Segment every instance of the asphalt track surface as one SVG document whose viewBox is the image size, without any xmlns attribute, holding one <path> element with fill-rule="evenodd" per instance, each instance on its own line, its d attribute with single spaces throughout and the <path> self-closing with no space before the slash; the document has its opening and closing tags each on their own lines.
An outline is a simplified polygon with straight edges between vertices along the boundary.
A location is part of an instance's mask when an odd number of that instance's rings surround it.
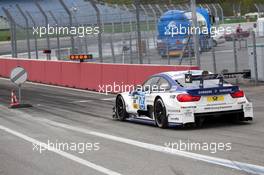
<svg viewBox="0 0 264 175">
<path fill-rule="evenodd" d="M 36 175 L 49 174 L 53 175 L 66 174 L 82 175 L 111 174 L 125 174 L 182 175 L 190 175 L 199 174 L 209 175 L 216 174 L 223 175 L 254 174 L 264 174 L 264 117 L 263 98 L 264 86 L 243 88 L 254 103 L 255 117 L 253 122 L 238 123 L 234 124 L 226 121 L 213 121 L 206 123 L 202 129 L 184 129 L 180 127 L 175 127 L 168 129 L 160 129 L 150 124 L 143 124 L 135 122 L 120 122 L 112 119 L 112 108 L 115 95 L 106 95 L 83 91 L 26 83 L 23 87 L 23 97 L 24 103 L 30 103 L 35 107 L 22 109 L 8 109 L 11 89 L 15 87 L 8 80 L 0 79 L 0 175 L 27 175 L 32 174 Z M 209 143 L 231 143 L 233 148 L 229 151 L 218 151 L 214 153 L 207 151 L 201 151 L 179 152 L 162 150 L 166 143 L 180 141 L 198 143 L 204 142 Z M 48 141 L 55 143 L 99 143 L 99 150 L 92 149 L 81 153 L 71 150 L 55 150 L 37 151 L 34 146 L 42 142 L 42 147 L 47 146 Z"/>
</svg>

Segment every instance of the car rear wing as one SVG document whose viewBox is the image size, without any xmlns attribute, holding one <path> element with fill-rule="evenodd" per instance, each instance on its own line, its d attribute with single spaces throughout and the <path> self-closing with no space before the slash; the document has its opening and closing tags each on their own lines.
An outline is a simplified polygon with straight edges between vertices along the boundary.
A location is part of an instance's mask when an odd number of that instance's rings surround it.
<svg viewBox="0 0 264 175">
<path fill-rule="evenodd" d="M 222 86 L 224 87 L 219 87 L 205 88 L 189 89 L 187 89 L 187 93 L 192 95 L 195 96 L 206 96 L 217 95 L 230 94 L 238 91 L 239 89 L 239 87 L 237 86 Z"/>
<path fill-rule="evenodd" d="M 246 79 L 251 77 L 251 73 L 249 69 L 248 71 L 240 72 L 229 73 L 215 74 L 210 74 L 206 71 L 203 72 L 202 75 L 192 75 L 191 72 L 186 74 L 185 75 L 185 83 L 192 83 L 194 81 L 200 81 L 200 88 L 203 88 L 204 86 L 204 80 L 208 80 L 219 79 L 219 87 L 223 87 L 224 83 L 224 79 L 228 79 L 237 78 L 242 75 L 242 77 Z"/>
</svg>

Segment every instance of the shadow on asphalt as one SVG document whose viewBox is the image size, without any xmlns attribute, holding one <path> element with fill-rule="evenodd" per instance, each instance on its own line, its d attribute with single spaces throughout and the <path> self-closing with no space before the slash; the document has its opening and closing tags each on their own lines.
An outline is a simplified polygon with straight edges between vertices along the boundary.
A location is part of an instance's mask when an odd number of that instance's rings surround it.
<svg viewBox="0 0 264 175">
<path fill-rule="evenodd" d="M 191 126 L 185 127 L 181 125 L 172 125 L 166 130 L 170 130 L 187 131 L 198 130 L 205 129 L 218 128 L 222 128 L 235 127 L 248 125 L 252 124 L 252 121 L 232 121 L 229 119 L 225 117 L 219 117 L 217 118 L 213 118 L 205 120 L 205 121 L 201 127 L 197 127 L 193 125 Z M 140 125 L 148 127 L 157 127 L 154 122 L 154 121 L 136 120 L 127 120 L 129 121 L 124 121 L 129 124 L 133 124 Z"/>
</svg>

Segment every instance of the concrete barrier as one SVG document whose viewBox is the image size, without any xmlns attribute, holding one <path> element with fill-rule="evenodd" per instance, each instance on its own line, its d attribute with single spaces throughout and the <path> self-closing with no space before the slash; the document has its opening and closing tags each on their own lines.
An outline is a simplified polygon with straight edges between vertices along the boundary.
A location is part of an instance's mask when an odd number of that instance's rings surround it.
<svg viewBox="0 0 264 175">
<path fill-rule="evenodd" d="M 101 87 L 108 85 L 113 85 L 114 83 L 117 85 L 132 85 L 141 84 L 148 77 L 154 74 L 166 71 L 196 70 L 200 68 L 193 66 L 175 66 L 153 65 L 142 65 L 116 64 L 94 63 L 80 63 L 76 62 L 56 61 L 31 60 L 25 59 L 12 59 L 0 58 L 0 76 L 2 77 L 9 78 L 11 70 L 17 66 L 21 66 L 27 70 L 29 76 L 28 81 L 60 86 L 99 91 Z"/>
</svg>

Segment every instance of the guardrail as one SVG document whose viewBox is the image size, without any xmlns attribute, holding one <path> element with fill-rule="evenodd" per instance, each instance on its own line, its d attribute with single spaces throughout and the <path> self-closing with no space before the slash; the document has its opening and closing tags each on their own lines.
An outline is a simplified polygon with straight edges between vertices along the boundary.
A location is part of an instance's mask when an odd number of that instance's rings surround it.
<svg viewBox="0 0 264 175">
<path fill-rule="evenodd" d="M 176 66 L 154 65 L 123 64 L 90 63 L 83 63 L 60 61 L 43 61 L 39 60 L 19 59 L 12 59 L 0 58 L 0 76 L 2 77 L 9 78 L 12 69 L 18 66 L 23 67 L 28 73 L 28 81 L 46 84 L 68 87 L 95 91 L 99 91 L 100 86 L 112 85 L 114 83 L 118 85 L 134 85 L 141 84 L 148 77 L 154 74 L 166 71 L 198 70 L 196 69 L 200 69 L 196 66 Z"/>
</svg>

